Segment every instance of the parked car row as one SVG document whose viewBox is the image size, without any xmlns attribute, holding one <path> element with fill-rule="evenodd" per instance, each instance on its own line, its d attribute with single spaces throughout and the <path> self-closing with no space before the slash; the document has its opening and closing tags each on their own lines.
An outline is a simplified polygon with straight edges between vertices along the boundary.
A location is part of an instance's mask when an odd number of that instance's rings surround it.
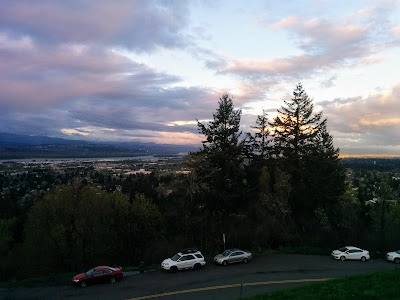
<svg viewBox="0 0 400 300">
<path fill-rule="evenodd" d="M 370 256 L 369 251 L 356 247 L 352 246 L 346 246 L 333 251 L 332 250 L 331 256 L 332 258 L 343 261 L 348 260 L 358 260 L 365 261 L 370 260 Z M 395 262 L 396 264 L 400 264 L 400 250 L 396 250 L 398 251 L 388 252 L 386 255 L 386 260 L 389 261 Z"/>
<path fill-rule="evenodd" d="M 175 272 L 179 270 L 190 269 L 199 269 L 206 265 L 204 257 L 200 251 L 194 248 L 186 248 L 181 251 L 170 258 L 165 259 L 161 264 L 161 268 L 165 270 Z M 234 263 L 249 263 L 252 259 L 252 253 L 238 249 L 229 249 L 214 257 L 214 263 L 226 266 L 226 265 Z"/>
<path fill-rule="evenodd" d="M 161 268 L 168 271 L 175 272 L 179 270 L 192 269 L 199 269 L 206 265 L 205 259 L 201 252 L 195 248 L 185 248 L 170 258 L 165 259 L 161 264 Z M 122 278 L 124 274 L 123 273 L 122 267 L 99 266 L 89 270 L 86 272 L 75 275 L 72 280 L 72 283 L 79 286 L 84 287 L 90 284 L 101 282 L 106 282 L 115 283 L 116 280 Z M 252 259 L 252 253 L 234 248 L 232 249 L 228 249 L 219 254 L 214 257 L 213 262 L 216 264 L 225 266 L 234 263 L 249 263 Z M 370 260 L 370 256 L 369 251 L 353 246 L 346 246 L 333 251 L 332 250 L 331 256 L 332 258 L 343 261 L 348 260 L 356 260 L 365 261 Z M 386 260 L 400 265 L 400 250 L 386 253 Z"/>
</svg>

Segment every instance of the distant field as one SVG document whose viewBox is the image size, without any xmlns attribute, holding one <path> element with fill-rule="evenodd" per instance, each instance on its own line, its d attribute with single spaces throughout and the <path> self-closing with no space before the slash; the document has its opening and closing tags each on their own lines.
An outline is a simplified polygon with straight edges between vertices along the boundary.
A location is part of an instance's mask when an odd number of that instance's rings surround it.
<svg viewBox="0 0 400 300">
<path fill-rule="evenodd" d="M 284 300 L 288 299 L 295 300 L 342 300 L 355 299 L 370 300 L 374 299 L 379 300 L 389 300 L 400 299 L 400 269 L 354 276 L 339 279 L 335 279 L 320 283 L 315 283 L 304 286 L 289 289 L 280 291 L 266 293 L 252 297 L 241 298 L 247 300 Z"/>
</svg>

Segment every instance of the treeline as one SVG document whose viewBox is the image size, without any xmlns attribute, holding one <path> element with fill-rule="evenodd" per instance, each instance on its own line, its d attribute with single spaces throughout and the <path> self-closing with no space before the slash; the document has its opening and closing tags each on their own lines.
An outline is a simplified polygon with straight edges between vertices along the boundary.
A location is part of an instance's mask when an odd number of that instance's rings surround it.
<svg viewBox="0 0 400 300">
<path fill-rule="evenodd" d="M 240 128 L 241 111 L 234 108 L 232 99 L 226 94 L 222 96 L 211 121 L 207 123 L 198 122 L 199 131 L 204 137 L 201 150 L 188 155 L 185 164 L 186 174 L 156 174 L 131 176 L 117 179 L 122 183 L 120 191 L 106 183 L 96 187 L 84 180 L 58 186 L 50 191 L 30 208 L 16 216 L 0 215 L 0 253 L 3 278 L 82 270 L 97 264 L 137 265 L 142 259 L 146 264 L 157 263 L 185 246 L 198 246 L 204 253 L 213 254 L 223 248 L 222 233 L 226 235 L 226 246 L 252 249 L 285 246 L 303 246 L 336 247 L 347 244 L 352 244 L 372 250 L 386 250 L 390 247 L 397 247 L 400 230 L 398 192 L 384 180 L 376 181 L 373 193 L 362 187 L 365 182 L 346 179 L 345 170 L 339 158 L 339 149 L 334 147 L 332 137 L 327 129 L 327 120 L 321 112 L 315 112 L 312 101 L 299 83 L 294 90 L 292 99 L 286 101 L 271 121 L 266 112 L 259 116 L 250 133 L 243 133 Z M 381 199 L 375 205 L 365 206 L 365 199 L 371 196 Z"/>
</svg>

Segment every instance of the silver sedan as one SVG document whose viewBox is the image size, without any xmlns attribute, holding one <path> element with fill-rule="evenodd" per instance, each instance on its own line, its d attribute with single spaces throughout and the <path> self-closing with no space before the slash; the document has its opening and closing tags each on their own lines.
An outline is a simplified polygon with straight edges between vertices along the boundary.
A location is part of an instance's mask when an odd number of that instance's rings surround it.
<svg viewBox="0 0 400 300">
<path fill-rule="evenodd" d="M 216 264 L 227 265 L 231 263 L 237 263 L 241 262 L 244 263 L 248 263 L 252 258 L 252 254 L 249 252 L 238 249 L 228 249 L 223 252 L 223 253 L 219 254 L 214 257 L 214 261 Z"/>
</svg>

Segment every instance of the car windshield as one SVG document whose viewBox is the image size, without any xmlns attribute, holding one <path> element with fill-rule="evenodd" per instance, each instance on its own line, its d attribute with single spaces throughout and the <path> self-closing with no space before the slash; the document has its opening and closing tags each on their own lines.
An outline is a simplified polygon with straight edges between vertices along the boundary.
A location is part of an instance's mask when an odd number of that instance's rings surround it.
<svg viewBox="0 0 400 300">
<path fill-rule="evenodd" d="M 231 253 L 231 251 L 227 250 L 223 252 L 222 255 L 225 256 L 229 256 Z"/>
<path fill-rule="evenodd" d="M 338 249 L 340 252 L 346 252 L 348 249 L 346 247 L 343 247 Z"/>
<path fill-rule="evenodd" d="M 171 260 L 176 261 L 181 257 L 179 254 L 174 255 L 171 259 Z"/>
<path fill-rule="evenodd" d="M 91 276 L 95 271 L 95 269 L 94 268 L 86 272 L 85 273 L 86 276 Z"/>
</svg>

